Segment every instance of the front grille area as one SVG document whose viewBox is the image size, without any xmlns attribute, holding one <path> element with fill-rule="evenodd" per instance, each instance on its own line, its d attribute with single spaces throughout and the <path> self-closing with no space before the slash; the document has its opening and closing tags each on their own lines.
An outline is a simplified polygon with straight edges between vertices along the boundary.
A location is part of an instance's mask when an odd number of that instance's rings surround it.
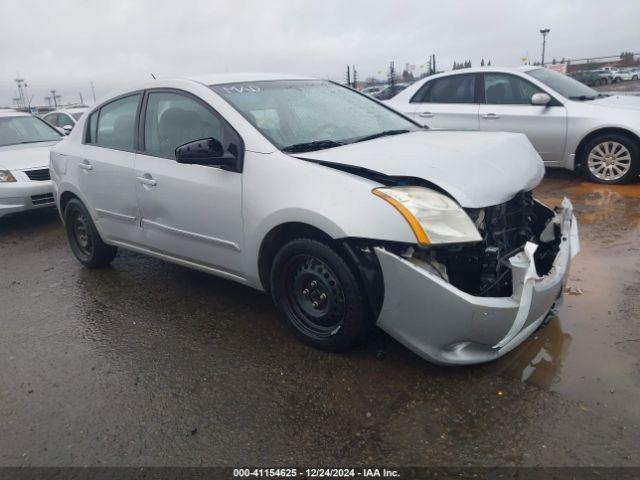
<svg viewBox="0 0 640 480">
<path fill-rule="evenodd" d="M 468 209 L 467 212 L 476 225 L 484 240 L 488 246 L 498 247 L 510 256 L 516 253 L 533 237 L 533 210 L 534 200 L 531 192 L 521 192 L 507 202 L 499 205 L 478 209 Z"/>
<path fill-rule="evenodd" d="M 451 245 L 434 248 L 432 259 L 445 266 L 449 282 L 458 288 L 470 294 L 478 296 L 510 296 L 512 292 L 512 279 L 509 258 L 523 249 L 527 241 L 534 241 L 541 230 L 540 224 L 547 219 L 543 218 L 537 219 L 538 214 L 531 192 L 522 192 L 503 204 L 477 209 L 466 209 L 467 213 L 476 226 L 483 239 L 480 243 Z"/>
<path fill-rule="evenodd" d="M 53 193 L 45 193 L 47 194 L 43 194 L 35 195 L 31 196 L 31 200 L 33 205 L 43 205 L 47 204 L 54 203 L 54 200 Z"/>
<path fill-rule="evenodd" d="M 29 170 L 25 171 L 26 175 L 28 176 L 30 180 L 35 181 L 45 181 L 51 179 L 49 168 L 39 169 Z"/>
</svg>

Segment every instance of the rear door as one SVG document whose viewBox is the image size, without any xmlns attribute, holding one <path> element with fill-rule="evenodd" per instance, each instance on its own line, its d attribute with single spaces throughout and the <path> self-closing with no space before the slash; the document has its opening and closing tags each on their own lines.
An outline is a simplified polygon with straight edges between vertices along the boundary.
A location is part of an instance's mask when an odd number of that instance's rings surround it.
<svg viewBox="0 0 640 480">
<path fill-rule="evenodd" d="M 135 158 L 137 194 L 142 215 L 142 223 L 145 245 L 158 252 L 233 274 L 239 270 L 242 239 L 242 173 L 208 166 L 177 163 L 175 157 L 175 149 L 184 144 L 204 138 L 213 138 L 221 143 L 227 152 L 233 143 L 241 150 L 241 140 L 237 133 L 205 102 L 185 92 L 177 90 L 151 90 L 146 95 L 142 120 L 141 151 Z"/>
<path fill-rule="evenodd" d="M 73 158 L 73 168 L 78 169 L 78 185 L 88 204 L 88 208 L 93 211 L 103 235 L 108 239 L 130 243 L 137 243 L 142 233 L 139 225 L 140 217 L 135 189 L 134 160 L 134 153 L 137 131 L 136 127 L 142 93 L 133 93 L 113 100 L 92 113 L 87 120 L 83 141 Z"/>
<path fill-rule="evenodd" d="M 485 104 L 480 105 L 480 129 L 484 131 L 503 131 L 525 133 L 543 160 L 548 161 L 561 161 L 563 158 L 566 140 L 567 118 L 566 108 L 554 98 L 547 106 L 531 105 L 531 97 L 536 93 L 547 93 L 532 83 L 521 77 L 512 74 L 497 72 L 493 73 L 484 73 L 484 82 L 483 91 Z"/>
<path fill-rule="evenodd" d="M 438 128 L 468 130 L 479 130 L 479 105 L 476 92 L 477 74 L 470 73 L 468 74 L 459 74 L 436 78 L 424 84 L 410 100 L 412 106 L 410 115 L 417 121 L 431 128 Z"/>
</svg>

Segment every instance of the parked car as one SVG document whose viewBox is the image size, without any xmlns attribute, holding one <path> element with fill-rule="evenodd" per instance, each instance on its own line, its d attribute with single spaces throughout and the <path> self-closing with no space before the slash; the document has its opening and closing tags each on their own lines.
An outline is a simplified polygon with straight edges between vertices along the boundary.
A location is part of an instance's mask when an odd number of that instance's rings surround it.
<svg viewBox="0 0 640 480">
<path fill-rule="evenodd" d="M 612 78 L 612 83 L 619 83 L 623 81 L 627 81 L 634 80 L 634 76 L 632 72 L 628 69 L 620 68 L 612 68 L 607 70 Z M 637 80 L 637 74 L 635 78 Z"/>
<path fill-rule="evenodd" d="M 640 98 L 631 96 L 606 96 L 569 77 L 548 69 L 528 66 L 519 68 L 505 68 L 485 67 L 436 75 L 416 83 L 390 100 L 389 105 L 429 127 L 438 128 L 490 131 L 508 131 L 525 133 L 547 166 L 581 170 L 590 181 L 609 184 L 626 182 L 637 179 L 640 168 Z"/>
<path fill-rule="evenodd" d="M 568 74 L 568 76 L 588 86 L 593 86 L 600 85 L 603 83 L 601 75 L 588 71 L 579 71 Z"/>
<path fill-rule="evenodd" d="M 542 162 L 526 138 L 521 134 L 431 131 L 365 95 L 332 82 L 292 76 L 227 74 L 186 80 L 161 80 L 125 90 L 94 107 L 50 154 L 56 201 L 64 222 L 71 249 L 80 262 L 91 269 L 109 264 L 121 247 L 221 276 L 269 293 L 296 335 L 313 346 L 339 351 L 361 341 L 376 324 L 422 357 L 442 364 L 468 364 L 494 360 L 517 346 L 541 325 L 561 293 L 572 255 L 577 251 L 577 225 L 568 199 L 554 211 L 533 199 L 531 192 L 545 174 Z"/>
<path fill-rule="evenodd" d="M 0 110 L 0 218 L 8 214 L 33 209 L 55 205 L 49 173 L 49 149 L 62 138 L 61 134 L 51 126 L 39 118 L 28 114 L 9 110 Z"/>
<path fill-rule="evenodd" d="M 41 117 L 52 125 L 61 129 L 67 134 L 71 131 L 76 124 L 78 120 L 88 109 L 85 105 L 80 107 L 70 107 L 53 111 L 46 114 Z"/>
<path fill-rule="evenodd" d="M 383 89 L 376 93 L 372 94 L 373 97 L 379 100 L 386 100 L 396 95 L 400 92 L 408 87 L 411 83 L 397 83 L 393 85 L 386 85 Z"/>
<path fill-rule="evenodd" d="M 614 79 L 612 73 L 606 70 L 591 70 L 591 74 L 595 76 L 597 82 L 593 85 L 606 85 L 614 83 Z"/>
<path fill-rule="evenodd" d="M 386 85 L 371 85 L 373 86 L 368 86 L 362 89 L 361 92 L 368 95 L 373 96 L 379 93 L 384 90 L 388 86 Z"/>
<path fill-rule="evenodd" d="M 640 77 L 640 67 L 631 67 L 627 69 L 631 74 L 631 80 L 633 81 L 637 81 Z"/>
</svg>

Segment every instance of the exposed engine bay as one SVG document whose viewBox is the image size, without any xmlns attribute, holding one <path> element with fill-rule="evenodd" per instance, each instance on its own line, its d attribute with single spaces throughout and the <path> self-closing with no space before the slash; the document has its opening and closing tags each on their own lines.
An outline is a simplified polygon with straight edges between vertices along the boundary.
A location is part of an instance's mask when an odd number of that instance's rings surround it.
<svg viewBox="0 0 640 480">
<path fill-rule="evenodd" d="M 507 202 L 499 205 L 483 208 L 465 210 L 475 224 L 483 239 L 480 243 L 435 246 L 425 249 L 415 250 L 411 256 L 412 260 L 422 263 L 431 270 L 460 290 L 475 296 L 507 297 L 512 295 L 512 272 L 509 258 L 523 250 L 526 243 L 530 241 L 539 245 L 534 257 L 537 271 L 540 276 L 547 275 L 559 250 L 560 238 L 560 228 L 557 224 L 547 228 L 555 212 L 533 199 L 532 192 L 521 192 Z M 548 235 L 551 228 L 553 235 Z"/>
</svg>

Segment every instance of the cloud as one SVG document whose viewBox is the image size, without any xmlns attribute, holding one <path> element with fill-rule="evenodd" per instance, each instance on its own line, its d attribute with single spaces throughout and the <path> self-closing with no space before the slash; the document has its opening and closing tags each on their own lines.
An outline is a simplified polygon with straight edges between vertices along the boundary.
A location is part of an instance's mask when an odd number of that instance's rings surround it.
<svg viewBox="0 0 640 480">
<path fill-rule="evenodd" d="M 176 76 L 229 71 L 262 71 L 298 73 L 342 80 L 347 64 L 356 65 L 361 79 L 385 70 L 392 59 L 400 69 L 406 63 L 423 65 L 434 52 L 441 67 L 449 69 L 453 61 L 491 59 L 494 65 L 517 65 L 524 54 L 537 59 L 540 51 L 539 27 L 549 27 L 547 58 L 567 58 L 616 54 L 636 47 L 640 12 L 636 0 L 528 1 L 489 0 L 482 2 L 454 0 L 448 2 L 419 0 L 340 1 L 336 0 L 232 0 L 228 1 L 172 0 L 62 0 L 58 2 L 24 0 L 0 3 L 0 105 L 9 104 L 16 93 L 14 78 L 18 73 L 27 79 L 30 93 L 39 104 L 53 87 L 63 96 L 63 101 L 77 101 L 81 91 L 85 99 L 91 98 L 90 81 L 94 82 L 98 95 L 129 84 L 149 79 L 151 73 L 161 76 Z"/>
</svg>

